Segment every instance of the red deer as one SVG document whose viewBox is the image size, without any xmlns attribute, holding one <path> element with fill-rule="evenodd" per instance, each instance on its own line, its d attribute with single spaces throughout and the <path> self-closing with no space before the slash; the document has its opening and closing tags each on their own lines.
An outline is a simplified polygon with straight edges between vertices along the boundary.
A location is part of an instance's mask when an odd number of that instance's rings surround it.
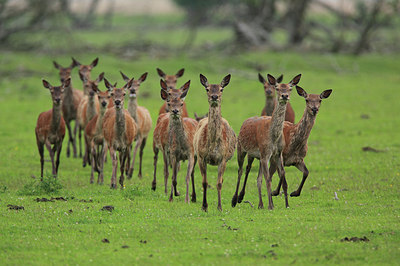
<svg viewBox="0 0 400 266">
<path fill-rule="evenodd" d="M 83 65 L 79 62 L 76 59 L 72 58 L 74 65 L 79 66 L 79 75 L 84 77 L 86 80 L 90 80 L 91 78 L 91 71 L 96 65 L 97 67 L 98 61 L 99 59 L 97 58 L 93 60 L 91 64 L 87 65 Z M 84 94 L 87 95 L 90 93 L 90 92 L 87 87 L 85 89 L 85 84 L 83 84 L 84 86 Z"/>
<path fill-rule="evenodd" d="M 183 76 L 184 72 L 184 68 L 180 69 L 175 75 L 166 75 L 161 69 L 157 68 L 157 72 L 160 77 L 164 80 L 167 85 L 168 89 L 176 89 L 177 79 Z M 160 115 L 168 112 L 167 104 L 165 102 L 160 109 L 159 114 Z M 184 117 L 188 117 L 188 111 L 187 113 L 186 103 L 184 103 L 182 115 Z"/>
<path fill-rule="evenodd" d="M 128 111 L 124 109 L 124 100 L 126 93 L 125 91 L 132 86 L 133 80 L 132 78 L 123 88 L 117 88 L 109 83 L 107 79 L 104 79 L 105 85 L 109 91 L 114 103 L 114 107 L 108 109 L 103 118 L 103 135 L 112 160 L 112 167 L 111 188 L 116 188 L 116 177 L 118 164 L 117 151 L 119 152 L 120 169 L 121 173 L 119 180 L 122 190 L 124 187 L 124 175 L 126 158 L 129 162 L 130 148 L 137 134 L 137 126 L 134 120 L 130 115 Z"/>
<path fill-rule="evenodd" d="M 50 83 L 45 80 L 42 81 L 45 88 L 49 89 L 51 94 L 53 105 L 53 109 L 41 113 L 38 118 L 35 130 L 36 140 L 40 157 L 41 169 L 41 180 L 43 180 L 44 154 L 44 144 L 49 152 L 52 164 L 52 175 L 56 178 L 58 173 L 58 169 L 60 160 L 60 155 L 62 147 L 62 143 L 65 135 L 65 122 L 62 116 L 62 105 L 64 89 L 70 85 L 70 78 L 67 78 L 61 86 L 53 87 Z M 56 154 L 56 161 L 53 159 Z"/>
<path fill-rule="evenodd" d="M 188 92 L 190 84 L 190 81 L 186 82 L 179 90 L 171 89 L 168 90 L 167 83 L 160 79 L 161 88 L 161 98 L 166 101 L 168 107 L 169 113 L 164 116 L 157 124 L 154 134 L 153 140 L 156 148 L 155 154 L 158 154 L 158 150 L 162 151 L 164 159 L 164 173 L 167 173 L 164 177 L 165 179 L 165 191 L 167 194 L 167 189 L 168 169 L 169 163 L 173 168 L 171 191 L 169 201 L 172 201 L 174 192 L 176 197 L 179 194 L 176 187 L 177 185 L 177 174 L 180 161 L 188 160 L 188 167 L 186 177 L 186 191 L 185 202 L 189 203 L 189 186 L 190 176 L 192 179 L 192 192 L 191 201 L 195 203 L 196 197 L 194 179 L 194 167 L 196 163 L 196 158 L 194 153 L 193 140 L 194 134 L 198 123 L 194 119 L 186 117 L 182 117 L 183 106 L 184 100 Z M 153 191 L 156 186 L 156 179 L 154 178 L 152 185 Z"/>
<path fill-rule="evenodd" d="M 79 128 L 77 120 L 77 111 L 79 104 L 83 97 L 83 92 L 79 90 L 73 89 L 71 82 L 69 86 L 65 87 L 63 100 L 62 103 L 62 109 L 63 117 L 65 121 L 68 131 L 68 135 L 69 135 L 66 153 L 68 158 L 70 155 L 70 144 L 72 144 L 73 154 L 74 159 L 77 157 L 76 138 L 76 133 L 78 128 Z M 54 67 L 59 70 L 60 79 L 62 84 L 68 78 L 70 78 L 72 69 L 76 66 L 73 61 L 69 67 L 63 67 L 57 63 L 58 62 L 53 61 Z M 72 120 L 75 120 L 75 128 L 73 132 L 70 124 Z M 79 130 L 79 142 L 81 142 L 81 135 Z M 82 156 L 82 152 L 80 149 L 80 157 Z"/>
<path fill-rule="evenodd" d="M 322 99 L 328 98 L 333 90 L 326 90 L 319 94 L 307 94 L 303 88 L 296 86 L 297 91 L 299 95 L 305 98 L 306 102 L 306 107 L 302 119 L 296 124 L 288 122 L 284 122 L 283 134 L 285 141 L 285 146 L 283 150 L 283 156 L 284 166 L 294 166 L 302 172 L 303 172 L 303 178 L 297 190 L 292 192 L 290 196 L 295 197 L 300 196 L 302 188 L 308 176 L 308 170 L 304 162 L 304 159 L 307 153 L 308 147 L 307 142 L 321 104 Z M 238 203 L 241 203 L 244 197 L 247 180 L 251 167 L 249 164 L 246 168 L 245 178 L 243 186 L 238 198 Z M 269 175 L 272 177 L 276 170 L 276 165 L 271 164 L 269 170 Z M 279 182 L 277 189 L 272 192 L 272 196 L 278 196 L 280 190 L 281 182 Z"/>
<path fill-rule="evenodd" d="M 104 76 L 104 72 L 102 72 L 97 79 L 93 81 L 86 79 L 86 77 L 81 74 L 79 74 L 84 84 L 85 89 L 90 93 L 83 98 L 79 105 L 78 110 L 78 120 L 80 128 L 84 130 L 87 124 L 99 111 L 100 107 L 98 99 L 96 93 L 98 90 L 98 84 L 103 80 Z M 87 162 L 90 164 L 90 152 L 89 147 L 87 142 L 85 140 L 85 153 L 83 157 L 83 167 L 85 167 Z"/>
<path fill-rule="evenodd" d="M 207 180 L 207 164 L 214 165 L 218 165 L 218 179 L 217 183 L 218 197 L 218 210 L 222 211 L 221 200 L 221 192 L 223 180 L 223 176 L 226 167 L 227 161 L 231 159 L 234 154 L 236 143 L 236 136 L 229 124 L 221 115 L 221 104 L 223 89 L 229 84 L 231 76 L 230 74 L 223 78 L 221 84 L 209 84 L 207 78 L 200 73 L 200 81 L 207 91 L 209 107 L 208 117 L 201 120 L 198 125 L 194 139 L 194 145 L 196 154 L 199 162 L 199 166 L 203 179 L 203 200 L 202 209 L 207 212 L 208 206 L 206 194 L 208 185 Z"/>
<path fill-rule="evenodd" d="M 273 76 L 268 74 L 268 82 L 275 87 L 277 94 L 277 104 L 271 117 L 266 116 L 256 117 L 252 117 L 248 119 L 243 123 L 239 133 L 237 153 L 239 166 L 237 186 L 235 193 L 232 199 L 232 206 L 234 207 L 238 200 L 238 190 L 243 169 L 243 164 L 246 154 L 248 154 L 248 161 L 250 166 L 255 157 L 260 160 L 260 168 L 257 180 L 259 199 L 259 203 L 258 208 L 264 208 L 261 193 L 262 173 L 266 182 L 269 203 L 267 208 L 271 210 L 274 208 L 272 199 L 271 188 L 271 177 L 269 176 L 268 163 L 277 165 L 278 172 L 279 176 L 282 181 L 285 198 L 286 207 L 289 207 L 287 196 L 287 186 L 283 164 L 282 153 L 284 146 L 283 129 L 286 106 L 290 98 L 292 87 L 296 85 L 300 80 L 301 74 L 297 75 L 287 84 L 278 84 Z"/>
<path fill-rule="evenodd" d="M 91 172 L 90 183 L 94 183 L 94 171 L 98 172 L 97 184 L 103 184 L 104 180 L 103 170 L 103 166 L 107 149 L 104 144 L 103 129 L 103 122 L 104 116 L 108 108 L 109 103 L 111 98 L 108 91 L 104 92 L 97 90 L 97 94 L 98 100 L 100 104 L 100 109 L 99 113 L 94 116 L 88 123 L 85 129 L 85 133 L 86 141 L 90 149 L 92 162 L 91 164 L 92 170 Z"/>
<path fill-rule="evenodd" d="M 132 87 L 128 88 L 129 94 L 128 111 L 138 126 L 138 130 L 136 139 L 136 143 L 133 154 L 132 162 L 129 169 L 127 169 L 127 176 L 129 180 L 131 178 L 134 170 L 134 165 L 137 151 L 140 146 L 139 159 L 139 168 L 138 177 L 141 178 L 142 176 L 142 165 L 143 151 L 146 144 L 147 139 L 152 126 L 152 120 L 149 112 L 146 108 L 142 106 L 138 106 L 137 97 L 139 90 L 140 84 L 146 80 L 148 72 L 142 74 L 140 78 L 136 80 L 133 80 Z M 127 82 L 130 80 L 127 76 L 120 72 L 124 80 Z"/>
<path fill-rule="evenodd" d="M 263 85 L 266 99 L 266 103 L 264 108 L 262 111 L 261 116 L 271 116 L 275 107 L 277 103 L 276 97 L 275 86 L 273 86 L 267 82 L 260 73 L 258 74 L 259 80 Z M 295 119 L 295 114 L 293 109 L 290 103 L 288 103 L 287 106 L 285 116 L 285 121 L 290 121 L 288 122 L 294 123 Z M 283 78 L 283 74 L 276 79 L 277 83 L 281 83 Z"/>
</svg>

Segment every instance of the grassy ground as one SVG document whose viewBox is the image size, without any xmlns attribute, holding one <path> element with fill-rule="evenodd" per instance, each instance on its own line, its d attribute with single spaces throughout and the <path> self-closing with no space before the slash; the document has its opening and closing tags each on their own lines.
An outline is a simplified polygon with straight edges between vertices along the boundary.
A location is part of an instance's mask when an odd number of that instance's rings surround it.
<svg viewBox="0 0 400 266">
<path fill-rule="evenodd" d="M 4 264 L 105 264 L 118 263 L 153 264 L 157 263 L 200 264 L 287 264 L 291 263 L 304 264 L 316 263 L 331 264 L 393 264 L 400 259 L 400 204 L 399 193 L 400 159 L 399 76 L 399 56 L 370 55 L 358 57 L 311 54 L 249 52 L 232 55 L 218 52 L 181 54 L 166 57 L 147 54 L 125 57 L 105 52 L 72 53 L 82 63 L 90 63 L 96 56 L 100 57 L 99 65 L 93 70 L 93 77 L 103 71 L 111 82 L 123 83 L 118 71 L 137 77 L 145 71 L 149 72 L 148 78 L 141 88 L 139 103 L 147 107 L 155 121 L 161 103 L 159 81 L 155 68 L 159 67 L 168 73 L 174 73 L 183 66 L 187 70 L 178 83 L 182 84 L 189 79 L 193 81 L 187 99 L 189 112 L 205 113 L 208 109 L 205 90 L 200 84 L 198 76 L 201 72 L 213 83 L 219 83 L 228 72 L 232 74 L 231 82 L 224 91 L 222 113 L 237 133 L 244 119 L 261 113 L 264 101 L 262 87 L 257 78 L 257 68 L 264 74 L 285 75 L 284 81 L 288 81 L 299 72 L 303 74 L 300 84 L 308 93 L 319 93 L 330 87 L 334 91 L 329 99 L 324 100 L 309 140 L 309 153 L 305 161 L 311 173 L 300 198 L 289 198 L 290 208 L 284 209 L 284 199 L 280 196 L 274 198 L 275 211 L 259 210 L 244 202 L 232 209 L 230 202 L 235 189 L 237 170 L 236 156 L 227 165 L 222 192 L 223 212 L 217 212 L 216 167 L 209 167 L 209 181 L 212 186 L 208 194 L 209 213 L 201 212 L 201 176 L 196 166 L 197 203 L 185 204 L 182 196 L 169 203 L 163 192 L 162 163 L 158 165 L 158 187 L 156 192 L 150 191 L 153 169 L 152 140 L 148 141 L 144 156 L 144 176 L 141 181 L 136 177 L 126 182 L 125 190 L 109 190 L 111 170 L 109 162 L 106 167 L 105 186 L 89 185 L 90 169 L 81 167 L 81 159 L 66 158 L 63 148 L 58 182 L 64 188 L 52 193 L 37 193 L 36 181 L 31 177 L 40 175 L 39 157 L 35 142 L 34 129 L 38 113 L 51 108 L 49 92 L 41 86 L 41 78 L 45 78 L 53 84 L 58 84 L 57 72 L 50 62 L 55 59 L 62 65 L 69 65 L 71 53 L 31 53 L 3 51 L 0 55 L 0 125 L 0 261 Z M 258 167 L 256 162 L 249 181 L 245 199 L 257 206 L 256 174 Z M 296 189 L 301 179 L 301 172 L 287 167 L 287 176 L 290 192 Z M 305 104 L 304 99 L 293 92 L 291 102 L 296 114 L 296 121 L 300 120 Z M 68 201 L 36 202 L 36 198 L 63 196 Z M 340 239 L 365 236 L 370 241 L 348 242 Z M 185 190 L 183 179 L 184 170 L 178 176 L 178 186 L 181 193 Z M 82 87 L 75 69 L 72 82 L 77 89 Z M 383 152 L 363 152 L 362 147 L 371 146 Z M 24 210 L 8 210 L 7 204 L 24 206 Z M 116 208 L 111 212 L 101 210 L 106 204 Z M 90 33 L 95 38 L 106 38 L 107 33 L 99 34 Z M 208 35 L 206 31 L 200 33 L 200 40 Z M 50 173 L 50 164 L 46 161 L 45 170 Z M 267 190 L 263 187 L 265 204 Z M 333 199 L 336 191 L 339 200 Z M 111 243 L 102 243 L 105 238 Z"/>
</svg>

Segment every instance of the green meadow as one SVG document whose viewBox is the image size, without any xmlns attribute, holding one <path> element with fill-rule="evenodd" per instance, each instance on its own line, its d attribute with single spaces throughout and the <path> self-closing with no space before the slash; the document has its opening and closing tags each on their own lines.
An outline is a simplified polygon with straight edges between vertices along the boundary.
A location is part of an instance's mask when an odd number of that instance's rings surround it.
<svg viewBox="0 0 400 266">
<path fill-rule="evenodd" d="M 98 31 L 94 30 L 76 32 L 63 39 L 61 33 L 55 33 L 47 38 L 45 34 L 29 34 L 33 44 L 41 48 L 30 51 L 0 50 L 0 261 L 1 265 L 110 264 L 235 264 L 357 264 L 396 264 L 400 259 L 400 103 L 400 55 L 369 54 L 358 57 L 315 53 L 269 52 L 262 50 L 229 52 L 218 49 L 216 44 L 233 36 L 228 29 L 200 29 L 193 50 L 186 52 L 179 50 L 187 33 L 178 28 L 169 32 L 163 27 L 155 27 L 150 31 L 137 25 L 144 20 L 151 22 L 151 18 L 136 18 L 132 20 L 117 19 L 115 23 L 127 22 L 121 30 Z M 258 162 L 254 162 L 247 186 L 244 202 L 231 208 L 231 199 L 235 190 L 238 169 L 236 156 L 228 162 L 222 189 L 222 212 L 217 210 L 217 167 L 208 166 L 208 180 L 211 187 L 208 192 L 209 211 L 201 211 L 202 179 L 197 165 L 195 171 L 197 203 L 185 204 L 183 195 L 170 202 L 164 192 L 162 154 L 158 154 L 157 191 L 151 191 L 153 167 L 152 133 L 145 148 L 142 179 L 137 178 L 137 166 L 132 180 L 126 180 L 124 190 L 110 190 L 111 165 L 109 156 L 105 168 L 105 185 L 89 184 L 90 167 L 83 168 L 81 158 L 67 158 L 65 137 L 57 182 L 47 177 L 40 185 L 40 165 L 34 130 L 39 113 L 51 108 L 50 92 L 42 86 L 41 78 L 45 78 L 53 85 L 59 85 L 58 71 L 53 67 L 53 60 L 64 66 L 71 64 L 71 55 L 86 65 L 99 56 L 99 64 L 92 70 L 92 78 L 104 71 L 109 82 L 125 85 L 118 71 L 137 78 L 144 72 L 150 73 L 140 88 L 138 103 L 150 110 L 154 129 L 159 108 L 162 104 L 157 66 L 170 75 L 185 67 L 185 75 L 178 80 L 178 86 L 191 79 L 191 86 L 186 100 L 189 113 L 205 114 L 208 110 L 206 92 L 199 80 L 199 73 L 205 74 L 210 83 L 219 83 L 228 72 L 233 76 L 222 97 L 222 113 L 238 135 L 243 120 L 260 114 L 265 102 L 263 88 L 257 79 L 258 72 L 277 76 L 284 73 L 284 82 L 289 82 L 296 74 L 303 74 L 299 85 L 309 93 L 320 93 L 327 89 L 333 89 L 331 96 L 323 101 L 309 140 L 308 154 L 305 161 L 310 173 L 300 197 L 289 199 L 290 208 L 286 209 L 283 196 L 274 197 L 275 210 L 259 209 L 256 182 Z M 302 178 L 302 173 L 293 167 L 287 167 L 286 174 L 290 193 L 296 189 Z M 293 90 L 290 100 L 299 122 L 305 107 L 305 101 Z M 178 176 L 178 189 L 184 196 L 185 188 L 184 179 L 187 165 L 185 161 Z M 155 48 L 144 51 L 127 49 L 125 45 L 139 46 L 150 42 Z M 82 83 L 75 68 L 72 74 L 73 87 L 82 89 Z M 45 150 L 45 174 L 50 177 L 52 166 Z M 37 198 L 63 197 L 66 201 L 37 202 Z M 23 206 L 24 210 L 10 210 L 8 204 Z M 162 18 L 165 25 L 176 23 L 175 19 Z M 113 205 L 114 211 L 101 210 L 105 205 Z M 263 200 L 267 204 L 266 187 L 263 183 Z M 273 179 L 273 188 L 278 184 L 276 174 Z M 99 89 L 105 90 L 103 82 Z"/>
</svg>

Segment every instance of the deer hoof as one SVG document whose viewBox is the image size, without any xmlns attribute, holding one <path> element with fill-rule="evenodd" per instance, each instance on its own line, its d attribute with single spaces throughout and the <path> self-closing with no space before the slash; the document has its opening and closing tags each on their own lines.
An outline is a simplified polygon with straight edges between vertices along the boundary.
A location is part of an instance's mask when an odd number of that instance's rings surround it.
<svg viewBox="0 0 400 266">
<path fill-rule="evenodd" d="M 274 196 L 278 196 L 279 195 L 279 191 L 276 190 L 272 192 L 271 195 Z"/>
<path fill-rule="evenodd" d="M 191 202 L 196 202 L 196 194 L 192 194 L 191 198 Z"/>
<path fill-rule="evenodd" d="M 156 184 L 154 181 L 152 184 L 152 188 L 151 188 L 154 192 L 156 189 Z"/>
<path fill-rule="evenodd" d="M 291 193 L 290 196 L 292 197 L 296 197 L 300 196 L 300 193 L 297 191 L 295 191 Z"/>
<path fill-rule="evenodd" d="M 208 210 L 208 204 L 207 203 L 203 203 L 202 208 L 203 211 L 207 212 Z"/>
<path fill-rule="evenodd" d="M 180 196 L 180 192 L 178 191 L 176 191 L 175 194 L 175 196 Z"/>
<path fill-rule="evenodd" d="M 238 196 L 239 195 L 235 194 L 232 199 L 231 205 L 233 206 L 231 207 L 235 207 L 238 201 Z"/>
</svg>

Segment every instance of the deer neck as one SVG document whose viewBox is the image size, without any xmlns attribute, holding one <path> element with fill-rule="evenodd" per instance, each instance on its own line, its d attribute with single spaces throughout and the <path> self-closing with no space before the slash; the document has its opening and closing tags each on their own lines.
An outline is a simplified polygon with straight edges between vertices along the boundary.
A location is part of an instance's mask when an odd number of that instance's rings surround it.
<svg viewBox="0 0 400 266">
<path fill-rule="evenodd" d="M 307 141 L 314 124 L 316 116 L 315 115 L 311 115 L 306 109 L 304 112 L 303 116 L 296 126 L 296 131 L 294 135 L 292 142 L 291 140 L 292 144 L 293 145 L 297 147 L 299 146 L 303 146 L 307 144 Z"/>
<path fill-rule="evenodd" d="M 277 102 L 275 98 L 274 97 L 270 97 L 266 96 L 266 100 L 265 107 L 266 114 L 267 116 L 271 116 L 273 112 L 276 105 L 276 101 Z"/>
<path fill-rule="evenodd" d="M 221 122 L 222 118 L 221 113 L 221 108 L 220 106 L 216 107 L 211 107 L 211 105 L 209 109 L 208 120 L 208 142 L 216 142 L 222 132 Z"/>
<path fill-rule="evenodd" d="M 104 115 L 107 109 L 108 108 L 100 108 L 100 111 L 97 118 L 96 125 L 96 132 L 102 132 L 103 125 L 103 121 Z"/>
<path fill-rule="evenodd" d="M 182 117 L 180 115 L 178 118 L 174 118 L 171 114 L 169 117 L 169 145 L 174 147 L 175 145 L 174 150 L 178 151 L 179 150 L 187 150 L 186 138 L 184 129 Z"/>
<path fill-rule="evenodd" d="M 115 108 L 116 110 L 116 123 L 115 127 L 116 127 L 117 136 L 122 136 L 125 132 L 125 115 L 123 107 L 119 108 Z"/>
<path fill-rule="evenodd" d="M 97 96 L 89 96 L 88 101 L 87 109 L 86 113 L 87 121 L 89 122 L 96 114 L 96 110 L 95 97 Z"/>
<path fill-rule="evenodd" d="M 279 139 L 282 135 L 284 121 L 287 103 L 281 103 L 277 102 L 276 106 L 272 114 L 270 130 L 270 136 L 272 141 L 275 141 Z"/>
<path fill-rule="evenodd" d="M 72 110 L 70 109 L 64 110 L 68 112 L 69 111 L 70 113 L 73 109 L 74 100 L 73 93 L 73 89 L 71 83 L 69 86 L 64 88 L 64 93 L 63 104 L 64 108 L 72 108 Z"/>
<path fill-rule="evenodd" d="M 62 116 L 61 111 L 62 107 L 61 103 L 60 105 L 54 105 L 53 103 L 52 114 L 51 124 L 50 128 L 51 134 L 55 135 L 58 131 L 61 121 Z"/>
<path fill-rule="evenodd" d="M 136 124 L 138 122 L 137 119 L 137 111 L 138 105 L 136 96 L 135 98 L 131 97 L 133 98 L 129 98 L 128 109 L 128 111 L 132 117 L 135 120 Z"/>
</svg>

